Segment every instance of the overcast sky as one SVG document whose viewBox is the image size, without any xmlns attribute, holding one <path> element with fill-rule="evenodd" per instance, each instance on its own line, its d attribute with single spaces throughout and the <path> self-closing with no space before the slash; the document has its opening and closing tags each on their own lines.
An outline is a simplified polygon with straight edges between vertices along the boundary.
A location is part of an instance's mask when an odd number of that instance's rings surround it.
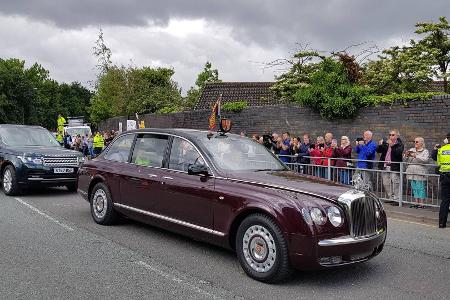
<svg viewBox="0 0 450 300">
<path fill-rule="evenodd" d="M 175 69 L 175 79 L 185 91 L 195 82 L 196 76 L 202 69 L 205 61 L 211 61 L 214 67 L 219 69 L 220 78 L 225 81 L 273 81 L 274 71 L 263 69 L 260 63 L 286 57 L 296 49 L 296 43 L 309 44 L 311 48 L 322 50 L 339 50 L 353 44 L 364 42 L 381 48 L 408 41 L 414 34 L 414 24 L 419 21 L 437 21 L 439 16 L 450 13 L 450 0 L 307 0 L 166 0 L 162 1 L 144 0 L 0 0 L 0 58 L 21 58 L 29 63 L 38 62 L 50 71 L 52 77 L 59 81 L 78 81 L 87 86 L 89 81 L 95 78 L 96 59 L 92 54 L 92 48 L 97 37 L 99 28 L 103 28 L 106 44 L 111 48 L 113 64 L 171 67 Z"/>
</svg>

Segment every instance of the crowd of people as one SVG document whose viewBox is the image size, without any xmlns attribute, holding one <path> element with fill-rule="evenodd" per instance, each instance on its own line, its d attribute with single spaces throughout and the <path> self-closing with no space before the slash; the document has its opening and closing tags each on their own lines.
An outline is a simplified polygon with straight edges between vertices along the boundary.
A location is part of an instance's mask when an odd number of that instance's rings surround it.
<svg viewBox="0 0 450 300">
<path fill-rule="evenodd" d="M 74 150 L 82 152 L 85 157 L 89 158 L 93 158 L 99 155 L 104 148 L 108 146 L 111 141 L 118 135 L 118 132 L 113 130 L 109 131 L 105 131 L 101 132 L 98 131 L 93 135 L 88 134 L 84 135 L 78 134 L 73 137 L 65 130 L 63 140 L 63 145 L 65 148 Z"/>
<path fill-rule="evenodd" d="M 285 132 L 280 135 L 275 133 L 260 136 L 255 133 L 251 138 L 267 147 L 285 163 L 294 163 L 300 165 L 299 172 L 324 178 L 328 176 L 327 171 L 328 165 L 333 166 L 333 172 L 337 172 L 340 182 L 344 184 L 350 184 L 354 168 L 359 170 L 363 181 L 369 188 L 373 189 L 373 169 L 384 170 L 381 174 L 383 187 L 388 199 L 397 202 L 399 195 L 400 173 L 401 163 L 406 162 L 407 167 L 405 171 L 415 202 L 412 207 L 423 208 L 423 203 L 426 198 L 426 175 L 429 171 L 427 165 L 432 157 L 435 161 L 439 145 L 435 145 L 432 154 L 426 149 L 425 139 L 419 136 L 414 139 L 414 147 L 406 150 L 398 130 L 394 129 L 389 131 L 389 136 L 385 139 L 373 140 L 373 133 L 368 130 L 363 133 L 361 137 L 352 142 L 348 136 L 342 136 L 339 143 L 330 131 L 312 141 L 310 134 L 305 134 L 300 137 L 292 137 L 289 132 Z M 376 162 L 377 152 L 380 156 Z M 352 154 L 356 159 L 352 161 Z M 245 131 L 240 134 L 245 136 Z M 312 168 L 308 165 L 317 166 Z"/>
</svg>

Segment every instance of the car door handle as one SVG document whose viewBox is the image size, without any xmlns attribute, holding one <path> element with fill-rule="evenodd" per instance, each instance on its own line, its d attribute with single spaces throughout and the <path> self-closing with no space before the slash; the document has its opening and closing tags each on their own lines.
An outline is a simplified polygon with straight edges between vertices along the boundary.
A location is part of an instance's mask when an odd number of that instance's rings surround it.
<svg viewBox="0 0 450 300">
<path fill-rule="evenodd" d="M 159 177 L 155 174 L 149 174 L 147 175 L 151 178 L 154 178 Z"/>
<path fill-rule="evenodd" d="M 168 176 L 164 176 L 163 179 L 169 180 L 173 180 L 173 178 Z"/>
</svg>

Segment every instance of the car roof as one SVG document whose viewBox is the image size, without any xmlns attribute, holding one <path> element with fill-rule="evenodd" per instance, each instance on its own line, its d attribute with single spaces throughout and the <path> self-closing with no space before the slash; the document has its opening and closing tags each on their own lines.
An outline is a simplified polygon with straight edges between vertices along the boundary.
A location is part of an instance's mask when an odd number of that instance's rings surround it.
<svg viewBox="0 0 450 300">
<path fill-rule="evenodd" d="M 166 134 L 172 135 L 176 135 L 189 139 L 195 139 L 199 137 L 203 137 L 209 133 L 219 134 L 215 131 L 199 130 L 194 129 L 178 128 L 141 128 L 143 129 L 139 129 L 127 131 L 123 132 L 126 133 L 146 133 L 148 132 Z M 233 135 L 235 134 L 231 134 L 229 135 Z"/>
<path fill-rule="evenodd" d="M 0 128 L 9 128 L 13 127 L 20 128 L 32 128 L 45 129 L 44 127 L 35 125 L 29 125 L 13 124 L 0 124 Z"/>
</svg>

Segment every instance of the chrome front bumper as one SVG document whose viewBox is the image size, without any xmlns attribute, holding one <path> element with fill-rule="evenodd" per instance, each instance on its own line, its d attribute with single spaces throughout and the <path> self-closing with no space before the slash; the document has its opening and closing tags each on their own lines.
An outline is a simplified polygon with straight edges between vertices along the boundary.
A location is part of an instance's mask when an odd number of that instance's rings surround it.
<svg viewBox="0 0 450 300">
<path fill-rule="evenodd" d="M 317 245 L 324 247 L 333 246 L 346 245 L 360 243 L 368 242 L 376 239 L 385 233 L 385 229 L 381 229 L 383 230 L 380 230 L 376 233 L 370 236 L 356 238 L 351 236 L 346 236 L 330 239 L 320 240 Z"/>
</svg>

